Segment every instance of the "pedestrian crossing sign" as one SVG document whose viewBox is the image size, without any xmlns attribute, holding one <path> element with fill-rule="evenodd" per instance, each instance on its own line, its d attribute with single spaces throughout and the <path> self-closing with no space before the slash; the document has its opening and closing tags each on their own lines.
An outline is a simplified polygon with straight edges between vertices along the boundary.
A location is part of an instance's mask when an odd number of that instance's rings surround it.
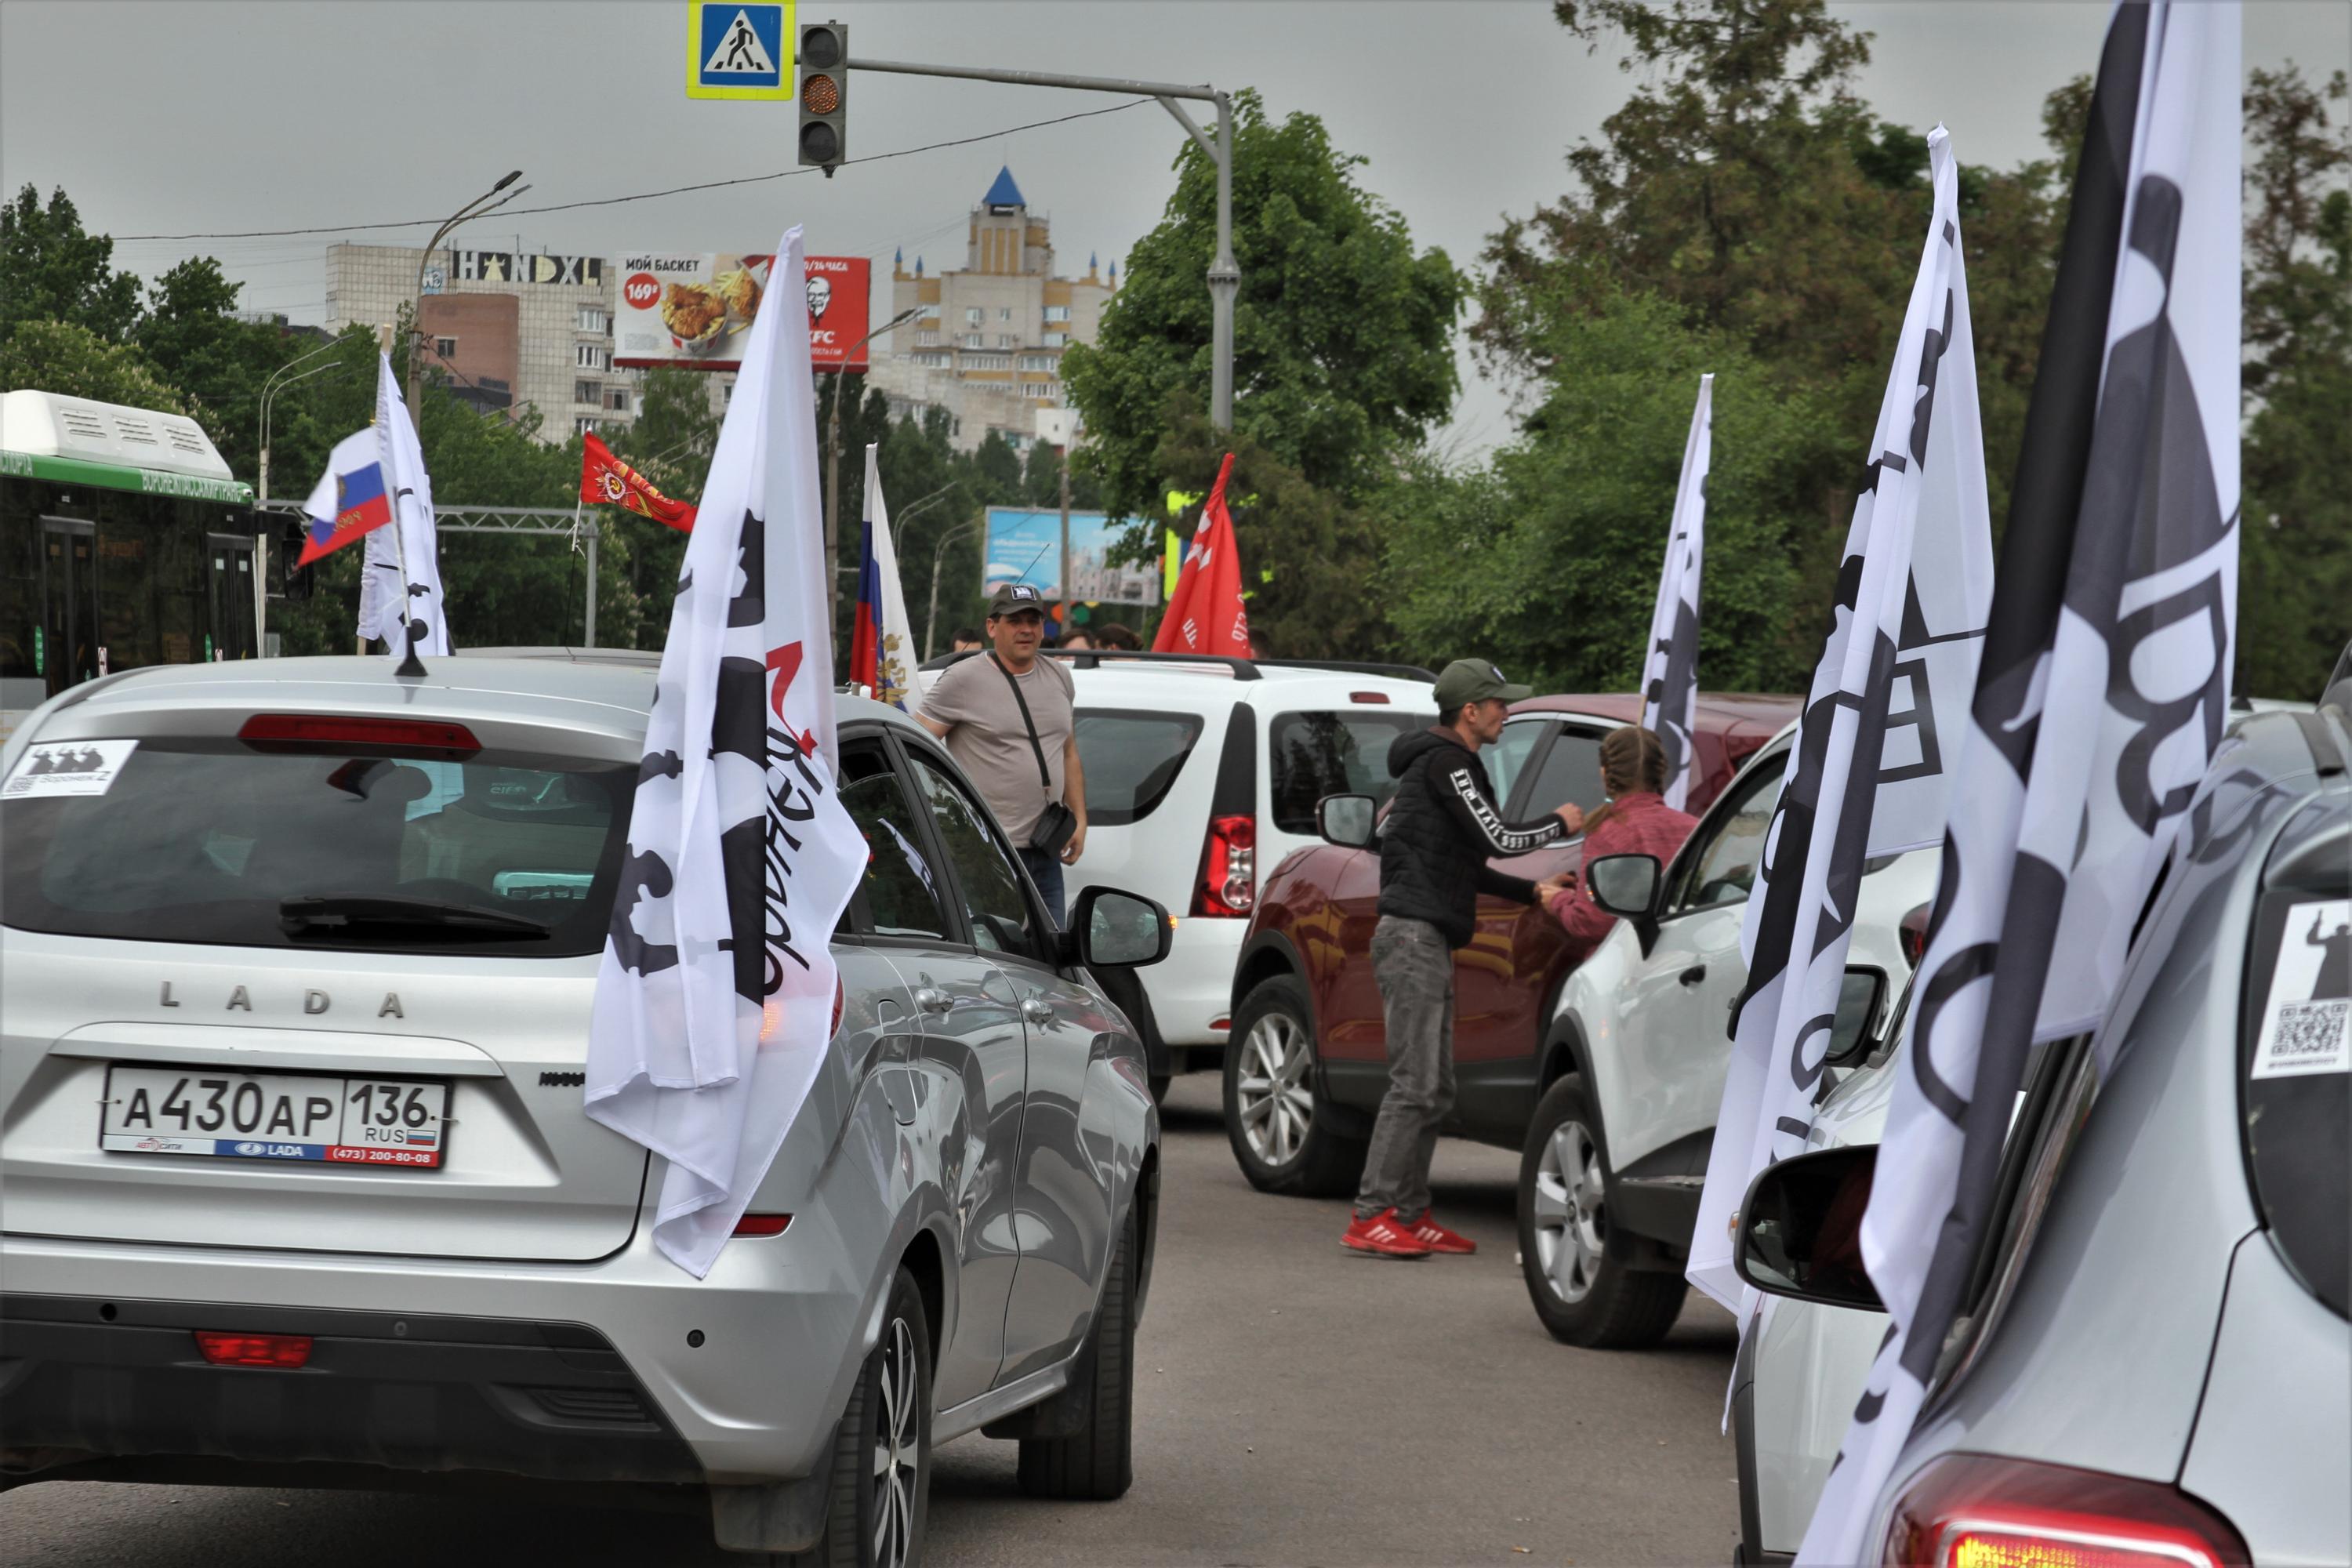
<svg viewBox="0 0 2352 1568">
<path fill-rule="evenodd" d="M 688 0 L 689 19 L 687 93 L 692 99 L 785 100 L 795 96 L 793 79 L 794 6 L 793 0 L 766 4 L 745 3 L 741 0 Z"/>
</svg>

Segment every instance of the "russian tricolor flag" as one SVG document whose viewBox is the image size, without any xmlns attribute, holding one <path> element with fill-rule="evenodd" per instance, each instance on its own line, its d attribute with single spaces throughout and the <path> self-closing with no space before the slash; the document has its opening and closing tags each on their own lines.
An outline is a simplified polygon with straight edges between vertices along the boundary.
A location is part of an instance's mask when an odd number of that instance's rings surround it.
<svg viewBox="0 0 2352 1568">
<path fill-rule="evenodd" d="M 329 474 L 320 483 L 307 505 L 308 523 L 304 547 L 295 565 L 304 567 L 392 521 L 394 512 L 384 479 L 377 432 L 372 427 L 339 442 L 331 458 Z"/>
</svg>

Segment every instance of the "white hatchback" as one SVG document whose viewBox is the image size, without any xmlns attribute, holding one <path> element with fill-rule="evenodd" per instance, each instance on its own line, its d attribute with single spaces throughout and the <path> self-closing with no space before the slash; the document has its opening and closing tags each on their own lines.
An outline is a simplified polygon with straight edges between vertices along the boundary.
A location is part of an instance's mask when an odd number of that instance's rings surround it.
<svg viewBox="0 0 2352 1568">
<path fill-rule="evenodd" d="M 1366 794 L 1384 802 L 1394 786 L 1385 762 L 1395 736 L 1435 722 L 1433 674 L 1409 666 L 1205 658 L 1083 652 L 1055 656 L 1071 661 L 1089 817 L 1086 852 L 1067 876 L 1070 900 L 1090 886 L 1119 886 L 1155 899 L 1179 916 L 1169 957 L 1136 976 L 1149 1005 L 1142 1026 L 1156 1089 L 1174 1072 L 1220 1066 L 1230 1030 L 1234 971 L 1261 879 L 1294 850 L 1318 843 L 1315 803 L 1328 794 Z"/>
</svg>

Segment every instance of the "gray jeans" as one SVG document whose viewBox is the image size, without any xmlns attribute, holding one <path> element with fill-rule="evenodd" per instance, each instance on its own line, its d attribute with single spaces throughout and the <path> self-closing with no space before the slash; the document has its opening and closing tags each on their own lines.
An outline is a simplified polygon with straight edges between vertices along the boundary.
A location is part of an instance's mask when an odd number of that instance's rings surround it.
<svg viewBox="0 0 2352 1568">
<path fill-rule="evenodd" d="M 1454 1052 L 1454 973 L 1451 947 L 1434 926 L 1423 921 L 1382 915 L 1370 944 L 1374 974 L 1383 1005 L 1391 1080 L 1378 1111 L 1354 1214 L 1367 1219 L 1394 1206 L 1402 1221 L 1415 1222 L 1430 1208 L 1429 1174 L 1440 1126 L 1456 1099 Z"/>
</svg>

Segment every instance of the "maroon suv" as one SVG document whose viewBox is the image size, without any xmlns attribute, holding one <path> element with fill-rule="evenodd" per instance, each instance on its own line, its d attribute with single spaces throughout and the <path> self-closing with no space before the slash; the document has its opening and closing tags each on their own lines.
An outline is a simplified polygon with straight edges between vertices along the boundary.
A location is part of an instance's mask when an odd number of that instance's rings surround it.
<svg viewBox="0 0 2352 1568">
<path fill-rule="evenodd" d="M 1234 977 L 1231 1042 L 1224 1062 L 1224 1120 L 1239 1164 L 1260 1190 L 1328 1195 L 1355 1191 L 1374 1116 L 1388 1082 L 1382 1011 L 1368 955 L 1379 894 L 1379 851 L 1329 843 L 1291 853 L 1261 885 Z M 1546 1026 L 1570 966 L 1570 946 L 1556 922 L 1541 909 L 1482 895 L 1473 942 L 1456 953 L 1455 1048 L 1458 1097 L 1448 1131 L 1517 1150 L 1538 1097 Z M 1568 800 L 1590 809 L 1601 801 L 1599 742 L 1614 727 L 1639 721 L 1641 700 L 1633 695 L 1536 697 L 1516 704 L 1500 739 L 1481 754 L 1507 820 L 1532 821 Z M 1687 809 L 1697 815 L 1746 760 L 1798 715 L 1799 700 L 1790 697 L 1701 694 L 1694 713 L 1698 775 Z M 1510 874 L 1538 881 L 1578 864 L 1580 840 L 1489 862 Z M 1385 759 L 1370 759 L 1375 776 L 1385 775 Z"/>
</svg>

